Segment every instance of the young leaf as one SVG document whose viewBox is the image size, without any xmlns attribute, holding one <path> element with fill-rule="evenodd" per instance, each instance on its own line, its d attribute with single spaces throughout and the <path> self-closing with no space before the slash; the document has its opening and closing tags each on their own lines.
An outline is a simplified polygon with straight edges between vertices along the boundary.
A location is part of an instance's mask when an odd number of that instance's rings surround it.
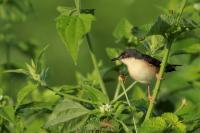
<svg viewBox="0 0 200 133">
<path fill-rule="evenodd" d="M 108 101 L 109 101 L 107 96 L 105 95 L 99 90 L 90 86 L 85 85 L 83 88 L 82 97 L 83 97 L 90 100 L 95 103 L 104 104 L 108 103 Z"/>
<path fill-rule="evenodd" d="M 120 20 L 120 21 L 116 28 L 115 29 L 113 34 L 115 38 L 119 40 L 120 42 L 120 40 L 125 38 L 126 39 L 130 42 L 130 40 L 131 42 L 133 38 L 132 31 L 133 26 L 132 25 L 128 20 L 124 18 L 125 19 Z"/>
<path fill-rule="evenodd" d="M 114 48 L 106 48 L 106 51 L 109 58 L 111 59 L 116 57 L 120 55 L 118 54 L 122 51 L 121 50 Z"/>
<path fill-rule="evenodd" d="M 28 85 L 27 85 L 18 92 L 17 97 L 17 103 L 16 108 L 20 105 L 27 96 L 35 89 L 36 89 L 37 85 L 33 84 L 29 82 Z"/>
<path fill-rule="evenodd" d="M 60 36 L 64 42 L 66 47 L 73 59 L 75 63 L 78 57 L 78 55 L 79 47 L 83 39 L 83 36 L 89 32 L 91 28 L 92 21 L 94 21 L 95 17 L 90 14 L 79 14 L 81 15 L 73 16 L 69 16 L 63 15 L 59 16 L 56 20 L 56 24 L 57 30 Z"/>
<path fill-rule="evenodd" d="M 48 128 L 49 127 L 64 123 L 72 128 L 72 125 L 76 126 L 76 125 L 80 124 L 79 122 L 83 123 L 82 120 L 86 118 L 90 112 L 91 111 L 87 109 L 80 104 L 76 102 L 66 99 L 57 104 L 53 112 L 49 118 L 45 126 Z M 75 122 L 76 120 L 76 124 L 72 124 Z"/>
<path fill-rule="evenodd" d="M 162 116 L 162 117 L 167 123 L 168 124 L 171 126 L 171 130 L 175 132 L 176 133 L 185 133 L 186 132 L 186 128 L 184 124 L 180 122 L 178 118 L 175 114 L 171 113 L 164 113 Z"/>
<path fill-rule="evenodd" d="M 165 41 L 164 37 L 160 35 L 150 35 L 152 36 L 148 36 L 145 40 L 145 44 L 147 45 L 148 49 L 147 51 L 149 51 L 149 54 L 153 56 L 156 56 L 154 55 L 158 54 L 159 50 L 160 50 L 164 47 Z"/>
<path fill-rule="evenodd" d="M 164 118 L 167 123 L 177 123 L 179 121 L 177 116 L 175 114 L 171 113 L 164 113 L 163 115 L 162 113 L 162 118 Z"/>
<path fill-rule="evenodd" d="M 164 14 L 159 16 L 150 29 L 147 35 L 161 35 L 165 36 L 166 32 L 167 34 L 172 27 L 173 29 L 173 27 L 177 20 L 177 15 L 179 14 L 175 14 L 176 13 L 172 14 Z"/>
<path fill-rule="evenodd" d="M 163 118 L 161 117 L 155 117 L 150 119 L 146 121 L 145 121 L 139 129 L 139 133 L 161 133 L 167 129 L 167 124 Z"/>
<path fill-rule="evenodd" d="M 14 106 L 9 106 L 11 105 L 8 106 L 0 107 L 0 116 L 6 120 L 7 120 L 12 123 L 15 123 L 15 114 L 14 116 L 15 113 L 13 107 Z"/>
</svg>

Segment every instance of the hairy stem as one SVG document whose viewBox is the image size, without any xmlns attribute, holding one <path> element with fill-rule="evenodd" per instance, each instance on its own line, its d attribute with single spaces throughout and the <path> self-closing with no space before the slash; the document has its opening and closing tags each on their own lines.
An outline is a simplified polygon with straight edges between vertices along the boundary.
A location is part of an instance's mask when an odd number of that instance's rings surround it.
<svg viewBox="0 0 200 133">
<path fill-rule="evenodd" d="M 116 89 L 114 96 L 114 100 L 119 94 L 120 90 L 120 81 L 118 81 Z"/>
<path fill-rule="evenodd" d="M 75 5 L 78 13 L 80 13 L 80 0 L 75 0 Z"/>
<path fill-rule="evenodd" d="M 173 36 L 172 38 L 168 38 L 168 41 L 166 46 L 164 50 L 165 50 L 164 52 L 164 56 L 162 61 L 159 73 L 159 77 L 163 77 L 165 69 L 165 67 L 167 64 L 168 59 L 172 43 L 173 43 L 174 39 Z M 144 121 L 146 121 L 151 115 L 155 101 L 157 97 L 159 89 L 161 84 L 161 80 L 158 79 L 156 82 L 156 84 L 153 90 L 153 93 L 152 100 L 149 105 Z M 177 18 L 176 25 L 178 25 L 180 23 L 181 17 L 183 13 L 183 11 L 186 5 L 187 1 L 188 0 L 183 0 L 181 6 L 180 10 L 179 11 L 179 16 Z"/>
<path fill-rule="evenodd" d="M 98 67 L 98 63 L 95 56 L 91 41 L 89 34 L 90 33 L 86 34 L 86 37 L 89 48 L 89 52 L 91 56 L 94 67 L 95 70 L 98 76 L 99 83 L 101 87 L 102 92 L 108 96 L 104 83 L 102 78 Z"/>
<path fill-rule="evenodd" d="M 177 20 L 177 25 L 179 23 L 184 10 L 187 3 L 187 0 L 183 0 L 181 4 L 181 5 L 179 13 Z"/>
<path fill-rule="evenodd" d="M 98 76 L 99 83 L 101 87 L 102 92 L 108 96 L 104 83 L 102 77 L 101 79 L 101 75 L 98 67 L 98 63 L 96 59 L 95 54 L 93 49 L 92 44 L 89 33 L 86 34 L 86 38 L 89 48 L 89 52 L 92 59 L 93 65 L 96 72 Z M 78 12 L 79 14 L 80 12 L 80 7 L 81 3 L 80 0 L 75 0 L 75 5 Z"/>
<path fill-rule="evenodd" d="M 154 104 L 158 94 L 159 89 L 161 84 L 161 80 L 159 78 L 156 82 L 155 88 L 153 90 L 152 100 L 149 105 L 144 121 L 147 121 L 145 120 L 149 119 L 150 115 L 151 115 Z M 165 67 L 167 63 L 169 55 L 172 42 L 171 40 L 170 43 L 169 41 L 164 51 L 164 57 L 163 57 L 159 73 L 160 78 L 161 77 L 163 77 L 165 69 Z"/>
</svg>

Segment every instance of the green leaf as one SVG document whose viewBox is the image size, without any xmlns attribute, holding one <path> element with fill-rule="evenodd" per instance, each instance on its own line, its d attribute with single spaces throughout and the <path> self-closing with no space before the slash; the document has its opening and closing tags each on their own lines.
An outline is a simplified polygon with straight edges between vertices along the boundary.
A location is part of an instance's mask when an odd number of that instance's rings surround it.
<svg viewBox="0 0 200 133">
<path fill-rule="evenodd" d="M 57 11 L 63 15 L 68 15 L 66 16 L 70 15 L 70 14 L 73 10 L 73 8 L 69 7 L 58 6 L 57 9 Z"/>
<path fill-rule="evenodd" d="M 165 113 L 162 115 L 162 119 L 163 117 L 167 123 L 177 123 L 179 121 L 177 116 L 175 114 L 171 113 Z"/>
<path fill-rule="evenodd" d="M 163 118 L 161 117 L 155 117 L 150 119 L 146 121 L 145 121 L 139 129 L 139 133 L 160 133 L 164 132 L 167 128 L 167 124 Z"/>
<path fill-rule="evenodd" d="M 0 107 L 0 116 L 6 120 L 7 120 L 12 123 L 14 124 L 15 122 L 15 112 L 13 106 L 9 106 L 11 105 L 8 106 Z"/>
<path fill-rule="evenodd" d="M 118 54 L 122 51 L 120 49 L 114 48 L 106 48 L 106 52 L 109 58 L 111 59 L 116 57 L 120 55 Z"/>
<path fill-rule="evenodd" d="M 165 44 L 165 38 L 163 36 L 159 35 L 150 35 L 152 36 L 148 36 L 145 40 L 145 44 L 147 45 L 148 49 L 147 51 L 150 53 L 147 53 L 153 56 L 157 55 L 159 52 L 160 50 L 160 53 Z"/>
<path fill-rule="evenodd" d="M 49 127 L 54 126 L 56 125 L 65 123 L 65 126 L 72 128 L 77 125 L 81 125 L 79 126 L 83 125 L 79 123 L 84 123 L 83 120 L 86 121 L 87 119 L 85 118 L 89 116 L 90 110 L 87 109 L 80 104 L 76 102 L 66 99 L 57 104 L 53 112 L 49 118 L 49 119 L 46 124 L 45 127 Z"/>
<path fill-rule="evenodd" d="M 171 127 L 170 126 L 171 130 L 175 131 L 172 133 L 185 133 L 186 131 L 186 126 L 182 123 L 181 123 L 176 115 L 172 113 L 164 113 L 162 116 L 162 117 L 166 122 L 166 123 L 170 125 Z"/>
<path fill-rule="evenodd" d="M 172 55 L 185 54 L 195 54 L 199 53 L 200 49 L 200 45 L 198 41 L 194 39 L 186 39 L 176 42 L 173 48 Z"/>
<path fill-rule="evenodd" d="M 118 120 L 120 124 L 121 124 L 123 128 L 126 133 L 133 133 L 131 131 L 126 124 L 122 121 Z"/>
<path fill-rule="evenodd" d="M 18 92 L 17 97 L 17 102 L 16 109 L 23 101 L 33 90 L 37 88 L 37 85 L 34 84 L 30 82 L 29 81 L 28 85 L 27 85 Z"/>
<path fill-rule="evenodd" d="M 86 85 L 84 86 L 83 87 L 83 88 L 81 96 L 85 99 L 91 100 L 92 102 L 100 104 L 105 104 L 109 102 L 108 97 L 103 93 L 99 90 L 93 87 Z"/>
<path fill-rule="evenodd" d="M 171 32 L 170 31 L 170 29 L 173 28 L 173 27 L 177 20 L 176 21 L 177 17 L 177 14 L 162 14 L 164 15 L 160 15 L 154 23 L 150 29 L 147 35 L 163 35 L 164 37 L 165 33 Z"/>
<path fill-rule="evenodd" d="M 128 20 L 124 18 L 125 19 L 120 20 L 120 21 L 116 27 L 113 33 L 114 37 L 119 41 L 125 38 L 126 40 L 127 38 L 128 42 L 131 42 L 134 36 L 132 34 L 132 30 L 133 26 Z"/>
<path fill-rule="evenodd" d="M 17 69 L 15 70 L 7 70 L 4 72 L 11 73 L 16 73 L 28 75 L 28 71 L 27 71 L 23 69 Z"/>
<path fill-rule="evenodd" d="M 16 111 L 17 113 L 20 112 L 24 111 L 25 112 L 28 110 L 34 110 L 32 111 L 37 110 L 52 110 L 53 103 L 49 102 L 40 102 L 32 101 L 34 102 L 30 102 L 25 104 L 21 104 Z"/>
<path fill-rule="evenodd" d="M 95 18 L 90 14 L 81 14 L 76 16 L 72 16 L 60 15 L 56 20 L 56 24 L 57 30 L 60 36 L 64 42 L 66 47 L 73 59 L 75 63 L 76 63 L 78 56 L 79 47 L 82 42 L 84 35 L 86 35 L 91 29 L 91 25 Z"/>
</svg>

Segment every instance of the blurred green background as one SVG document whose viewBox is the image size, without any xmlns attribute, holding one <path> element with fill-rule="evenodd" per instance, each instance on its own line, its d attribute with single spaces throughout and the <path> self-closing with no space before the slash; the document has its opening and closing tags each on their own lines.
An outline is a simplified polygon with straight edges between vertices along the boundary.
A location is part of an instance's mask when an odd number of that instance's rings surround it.
<svg viewBox="0 0 200 133">
<path fill-rule="evenodd" d="M 55 23 L 55 19 L 59 13 L 56 10 L 57 6 L 74 6 L 73 0 L 49 0 L 51 1 L 32 0 L 34 10 L 33 14 L 30 14 L 27 19 L 24 23 L 19 23 L 15 25 L 15 31 L 19 40 L 25 40 L 31 38 L 37 40 L 41 46 L 38 47 L 41 49 L 42 45 L 49 44 L 49 47 L 45 55 L 46 60 L 46 64 L 49 68 L 48 83 L 52 85 L 71 84 L 75 83 L 75 71 L 77 70 L 84 74 L 92 71 L 92 66 L 90 57 L 88 53 L 87 45 L 83 44 L 81 45 L 79 57 L 77 66 L 74 65 L 70 56 L 67 52 L 63 43 L 59 37 L 56 30 Z M 92 40 L 98 60 L 103 60 L 103 64 L 106 66 L 113 65 L 106 53 L 105 48 L 108 47 L 120 47 L 119 44 L 116 44 L 114 39 L 112 33 L 117 24 L 121 18 L 126 17 L 135 25 L 140 25 L 152 22 L 161 12 L 160 7 L 164 7 L 170 2 L 167 0 L 82 0 L 82 8 L 92 8 L 96 9 L 96 20 L 93 24 L 92 29 Z M 15 62 L 23 63 L 29 60 L 25 60 L 18 54 L 11 59 Z"/>
</svg>

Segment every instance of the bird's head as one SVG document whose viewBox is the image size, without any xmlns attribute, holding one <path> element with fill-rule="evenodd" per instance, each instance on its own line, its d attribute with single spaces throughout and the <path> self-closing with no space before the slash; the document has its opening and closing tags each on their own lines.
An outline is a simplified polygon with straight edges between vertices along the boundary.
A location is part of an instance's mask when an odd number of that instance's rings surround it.
<svg viewBox="0 0 200 133">
<path fill-rule="evenodd" d="M 142 55 L 139 53 L 140 52 L 135 49 L 127 49 L 121 53 L 118 57 L 112 59 L 112 61 L 120 60 L 121 62 L 127 65 L 131 62 L 131 60 L 135 59 L 140 57 Z"/>
</svg>

